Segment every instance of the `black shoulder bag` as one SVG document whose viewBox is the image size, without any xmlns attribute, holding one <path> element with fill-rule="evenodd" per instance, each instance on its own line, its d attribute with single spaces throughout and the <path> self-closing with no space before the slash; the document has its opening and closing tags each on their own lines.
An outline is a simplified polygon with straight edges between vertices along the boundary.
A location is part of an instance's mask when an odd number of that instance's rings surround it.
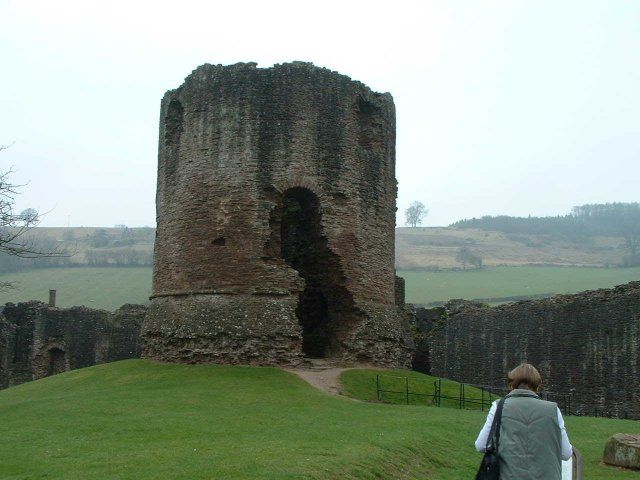
<svg viewBox="0 0 640 480">
<path fill-rule="evenodd" d="M 476 475 L 476 480 L 498 480 L 500 477 L 500 465 L 498 453 L 498 449 L 500 434 L 500 430 L 503 407 L 505 398 L 502 398 L 498 403 L 491 428 L 486 447 L 486 451 L 484 455 L 479 469 Z"/>
</svg>

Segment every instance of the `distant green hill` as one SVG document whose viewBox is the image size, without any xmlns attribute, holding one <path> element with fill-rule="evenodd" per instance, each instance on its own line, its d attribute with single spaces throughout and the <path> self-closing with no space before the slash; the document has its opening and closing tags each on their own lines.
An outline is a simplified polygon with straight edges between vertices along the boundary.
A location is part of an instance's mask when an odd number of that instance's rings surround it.
<svg viewBox="0 0 640 480">
<path fill-rule="evenodd" d="M 180 479 L 266 480 L 309 479 L 424 479 L 457 480 L 473 477 L 480 458 L 472 446 L 485 418 L 482 412 L 444 408 L 363 403 L 318 392 L 293 374 L 270 368 L 171 365 L 139 360 L 130 360 L 73 371 L 0 391 L 0 479 L 111 480 Z M 568 417 L 567 425 L 572 441 L 585 455 L 585 478 L 593 480 L 637 479 L 637 473 L 602 466 L 600 462 L 604 443 L 611 433 L 636 431 L 637 421 Z"/>
</svg>

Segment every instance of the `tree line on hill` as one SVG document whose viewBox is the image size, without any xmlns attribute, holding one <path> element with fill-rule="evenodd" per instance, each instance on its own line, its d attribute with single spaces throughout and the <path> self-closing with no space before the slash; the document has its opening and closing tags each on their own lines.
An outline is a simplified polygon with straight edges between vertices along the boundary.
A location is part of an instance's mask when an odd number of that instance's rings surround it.
<svg viewBox="0 0 640 480">
<path fill-rule="evenodd" d="M 151 251 L 127 248 L 109 250 L 103 249 L 90 249 L 85 252 L 86 265 L 91 266 L 150 266 L 153 262 L 153 255 Z"/>
<path fill-rule="evenodd" d="M 497 231 L 509 234 L 542 235 L 561 236 L 576 242 L 583 241 L 589 237 L 598 236 L 604 236 L 623 237 L 628 253 L 623 259 L 623 266 L 635 266 L 640 265 L 640 202 L 628 203 L 589 204 L 573 207 L 571 213 L 565 215 L 552 217 L 530 217 L 490 216 L 461 220 L 449 226 L 457 228 L 474 228 L 489 231 Z"/>
</svg>

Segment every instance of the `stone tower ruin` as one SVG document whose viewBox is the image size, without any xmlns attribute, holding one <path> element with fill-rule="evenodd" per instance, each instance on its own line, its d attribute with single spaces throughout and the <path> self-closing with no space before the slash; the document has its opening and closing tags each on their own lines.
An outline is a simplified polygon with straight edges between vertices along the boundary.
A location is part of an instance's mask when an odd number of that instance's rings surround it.
<svg viewBox="0 0 640 480">
<path fill-rule="evenodd" d="M 165 361 L 207 363 L 293 364 L 306 356 L 389 365 L 406 365 L 409 360 L 404 317 L 394 300 L 394 238 L 397 184 L 395 177 L 395 109 L 391 95 L 377 93 L 343 75 L 306 63 L 296 62 L 263 69 L 251 63 L 228 66 L 202 65 L 188 76 L 182 86 L 165 94 L 161 106 L 157 195 L 157 229 L 151 304 L 143 326 L 144 356 Z"/>
</svg>

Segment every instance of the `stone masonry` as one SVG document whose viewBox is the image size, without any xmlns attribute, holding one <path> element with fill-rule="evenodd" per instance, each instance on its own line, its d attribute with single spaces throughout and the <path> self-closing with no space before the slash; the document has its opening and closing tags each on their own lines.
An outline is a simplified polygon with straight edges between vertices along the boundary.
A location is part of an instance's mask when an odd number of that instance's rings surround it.
<svg viewBox="0 0 640 480">
<path fill-rule="evenodd" d="M 85 307 L 55 308 L 41 302 L 33 301 L 16 304 L 9 303 L 4 307 L 0 322 L 0 389 L 70 370 L 107 362 L 139 357 L 141 352 L 140 343 L 140 327 L 147 307 L 139 305 L 125 305 L 113 313 L 103 310 L 90 309 Z"/>
<path fill-rule="evenodd" d="M 414 358 L 414 368 L 434 375 L 467 383 L 499 387 L 506 387 L 506 373 L 520 363 L 526 361 L 536 366 L 541 372 L 545 389 L 550 392 L 571 393 L 571 409 L 573 413 L 587 415 L 595 414 L 640 419 L 640 403 L 637 396 L 640 391 L 640 281 L 608 289 L 584 292 L 574 295 L 563 295 L 541 300 L 522 301 L 493 308 L 470 302 L 453 302 L 444 307 L 432 309 L 417 309 L 415 320 L 417 349 Z"/>
<path fill-rule="evenodd" d="M 263 69 L 252 63 L 224 66 L 204 65 L 196 69 L 178 89 L 166 92 L 161 104 L 157 199 L 157 237 L 155 245 L 152 301 L 143 326 L 144 356 L 166 361 L 200 363 L 296 364 L 305 356 L 397 366 L 409 364 L 410 341 L 402 308 L 395 305 L 394 241 L 397 183 L 395 177 L 395 109 L 391 95 L 377 93 L 341 74 L 306 63 L 296 62 Z"/>
</svg>

